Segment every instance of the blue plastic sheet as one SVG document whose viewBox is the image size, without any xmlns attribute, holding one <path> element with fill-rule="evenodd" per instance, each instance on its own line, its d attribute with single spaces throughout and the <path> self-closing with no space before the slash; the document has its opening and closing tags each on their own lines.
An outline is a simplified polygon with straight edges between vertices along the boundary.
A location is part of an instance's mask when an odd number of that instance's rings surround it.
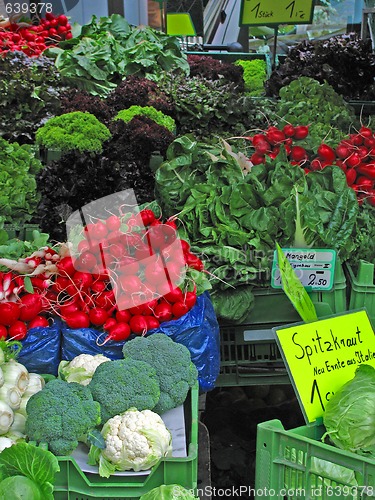
<svg viewBox="0 0 375 500">
<path fill-rule="evenodd" d="M 51 327 L 39 327 L 29 330 L 26 337 L 21 341 L 22 348 L 16 360 L 25 366 L 29 372 L 45 374 L 57 375 L 58 367 L 61 355 L 61 322 L 57 317 Z"/>
<path fill-rule="evenodd" d="M 198 370 L 198 378 L 201 391 L 208 391 L 214 388 L 220 369 L 220 353 L 219 326 L 209 294 L 206 292 L 197 298 L 195 306 L 184 316 L 176 320 L 162 323 L 158 329 L 150 331 L 148 335 L 156 333 L 164 333 L 175 341 L 184 345 L 189 349 L 192 359 Z M 102 354 L 111 359 L 119 359 L 123 357 L 122 352 L 123 342 L 108 341 L 104 346 L 96 345 L 103 342 L 105 337 L 101 331 L 93 328 L 72 329 L 62 326 L 62 359 L 70 361 L 79 354 Z"/>
</svg>

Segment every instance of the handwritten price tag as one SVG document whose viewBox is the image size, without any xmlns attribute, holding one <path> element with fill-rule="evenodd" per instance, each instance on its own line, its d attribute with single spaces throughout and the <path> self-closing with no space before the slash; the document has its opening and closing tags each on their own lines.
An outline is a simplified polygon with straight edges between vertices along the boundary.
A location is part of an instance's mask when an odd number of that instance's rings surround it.
<svg viewBox="0 0 375 500">
<path fill-rule="evenodd" d="M 240 20 L 240 25 L 259 25 L 282 24 L 311 24 L 313 15 L 314 4 L 314 0 L 279 0 L 276 2 L 273 0 L 242 0 Z"/>
<path fill-rule="evenodd" d="M 375 367 L 375 335 L 365 309 L 343 315 L 335 316 L 326 319 L 303 324 L 274 329 L 275 336 L 297 394 L 303 412 L 307 422 L 312 422 L 323 415 L 327 403 L 332 395 L 349 380 L 353 378 L 357 367 L 362 363 L 366 363 Z"/>
</svg>

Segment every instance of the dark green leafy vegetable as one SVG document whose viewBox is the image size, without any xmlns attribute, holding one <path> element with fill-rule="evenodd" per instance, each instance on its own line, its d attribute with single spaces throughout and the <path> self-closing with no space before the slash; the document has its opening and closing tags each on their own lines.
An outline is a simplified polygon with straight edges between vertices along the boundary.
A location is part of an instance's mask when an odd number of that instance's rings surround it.
<svg viewBox="0 0 375 500">
<path fill-rule="evenodd" d="M 162 80 L 158 82 L 160 88 L 172 102 L 174 107 L 174 116 L 177 126 L 177 130 L 180 135 L 192 133 L 197 138 L 205 138 L 214 137 L 215 143 L 217 136 L 235 136 L 242 135 L 248 130 L 256 128 L 265 128 L 267 124 L 267 116 L 272 117 L 275 103 L 269 100 L 255 101 L 250 97 L 244 94 L 241 87 L 233 82 L 229 82 L 224 79 L 218 80 L 209 80 L 198 76 L 187 78 L 173 74 L 165 74 Z"/>
<path fill-rule="evenodd" d="M 51 60 L 45 56 L 29 57 L 22 52 L 8 52 L 0 57 L 0 136 L 8 140 L 16 141 L 22 144 L 27 143 L 33 143 L 36 130 L 50 118 L 59 113 L 60 107 L 59 95 L 64 88 L 60 76 Z"/>
<path fill-rule="evenodd" d="M 35 251 L 39 249 L 44 246 L 46 246 L 49 240 L 49 235 L 45 233 L 41 233 L 37 230 L 32 231 L 32 238 L 28 241 L 24 241 L 17 238 L 8 239 L 8 236 L 5 230 L 0 230 L 0 254 L 2 258 L 5 258 L 15 260 L 26 257 L 30 255 Z M 1 222 L 0 225 L 1 228 Z"/>
<path fill-rule="evenodd" d="M 371 39 L 361 39 L 356 33 L 349 33 L 322 40 L 313 41 L 305 40 L 291 48 L 284 63 L 274 70 L 265 85 L 266 89 L 266 95 L 278 98 L 280 89 L 301 76 L 311 77 L 322 83 L 326 82 L 332 86 L 336 92 L 346 99 L 375 100 L 375 87 L 374 83 L 375 71 L 375 57 L 372 47 Z"/>
<path fill-rule="evenodd" d="M 301 125 L 305 125 L 309 126 L 309 134 L 306 140 L 309 149 L 316 150 L 322 142 L 323 138 L 325 143 L 334 147 L 349 133 L 350 127 L 356 127 L 358 130 L 360 126 L 355 116 L 354 111 L 344 99 L 329 84 L 325 82 L 321 84 L 315 79 L 306 76 L 302 76 L 281 88 L 279 93 L 280 99 L 277 104 L 276 109 L 276 113 L 279 118 L 279 124 L 282 128 L 287 122 L 295 126 Z"/>
<path fill-rule="evenodd" d="M 365 260 L 369 262 L 375 262 L 375 208 L 366 201 L 359 207 L 359 213 L 356 222 L 356 229 L 353 241 L 354 250 L 349 254 L 348 261 L 356 275 L 360 260 Z"/>
<path fill-rule="evenodd" d="M 22 442 L 11 446 L 2 451 L 0 455 L 0 499 L 5 500 L 10 499 L 23 498 L 29 500 L 53 500 L 53 486 L 56 474 L 60 469 L 57 458 L 51 452 L 28 443 Z"/>
<path fill-rule="evenodd" d="M 247 296 L 246 300 L 238 300 L 237 307 L 223 308 L 224 300 L 233 295 L 245 285 L 260 286 L 269 284 L 271 263 L 276 241 L 282 246 L 293 246 L 297 234 L 303 235 L 303 246 L 327 247 L 336 249 L 343 260 L 347 257 L 350 250 L 358 209 L 355 192 L 347 186 L 345 174 L 337 167 L 326 167 L 323 171 L 306 174 L 301 167 L 289 164 L 284 153 L 279 155 L 276 160 L 252 167 L 249 173 L 243 170 L 242 157 L 224 141 L 212 146 L 194 141 L 187 135 L 176 139 L 167 150 L 167 160 L 156 170 L 156 193 L 165 215 L 170 217 L 178 212 L 181 225 L 181 234 L 191 242 L 192 250 L 203 259 L 207 271 L 212 274 L 211 278 L 213 302 L 220 308 L 215 311 L 227 319 L 243 318 L 251 301 Z M 250 288 L 243 292 L 249 294 Z"/>
<path fill-rule="evenodd" d="M 127 75 L 136 74 L 157 81 L 162 72 L 178 70 L 188 75 L 189 69 L 186 57 L 182 52 L 177 38 L 169 36 L 148 27 L 133 28 L 121 15 L 114 14 L 109 17 L 102 17 L 98 20 L 94 15 L 90 22 L 82 27 L 80 34 L 54 48 L 48 50 L 48 55 L 56 58 L 55 63 L 62 76 L 70 85 L 85 90 L 94 95 L 107 96 Z"/>
<path fill-rule="evenodd" d="M 345 450 L 364 455 L 365 454 L 375 456 L 375 367 L 365 364 L 361 364 L 356 370 L 354 378 L 344 384 L 330 399 L 327 404 L 323 417 L 323 422 L 326 428 L 326 433 L 323 438 L 328 436 L 332 443 L 338 447 Z"/>
</svg>

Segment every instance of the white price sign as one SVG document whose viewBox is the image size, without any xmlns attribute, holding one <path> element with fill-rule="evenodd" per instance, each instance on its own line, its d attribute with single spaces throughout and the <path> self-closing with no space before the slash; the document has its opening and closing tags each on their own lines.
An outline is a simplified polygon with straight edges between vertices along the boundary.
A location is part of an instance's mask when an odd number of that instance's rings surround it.
<svg viewBox="0 0 375 500">
<path fill-rule="evenodd" d="M 282 248 L 284 253 L 304 287 L 309 291 L 311 290 L 318 291 L 318 290 L 327 291 L 332 289 L 334 283 L 334 279 L 336 258 L 336 253 L 334 250 L 320 249 L 308 249 Z M 271 281 L 272 288 L 282 288 L 280 273 L 278 265 L 276 252 L 275 251 L 273 261 Z"/>
</svg>

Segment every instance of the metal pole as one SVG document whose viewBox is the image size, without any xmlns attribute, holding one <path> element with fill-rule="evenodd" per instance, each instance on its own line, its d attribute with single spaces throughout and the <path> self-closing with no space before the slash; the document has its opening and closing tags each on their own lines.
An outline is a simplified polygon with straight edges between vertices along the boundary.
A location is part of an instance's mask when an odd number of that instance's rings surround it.
<svg viewBox="0 0 375 500">
<path fill-rule="evenodd" d="M 277 44 L 278 30 L 279 26 L 277 24 L 274 29 L 274 41 L 273 45 L 272 64 L 272 69 L 273 71 L 276 67 L 276 60 Z"/>
</svg>

